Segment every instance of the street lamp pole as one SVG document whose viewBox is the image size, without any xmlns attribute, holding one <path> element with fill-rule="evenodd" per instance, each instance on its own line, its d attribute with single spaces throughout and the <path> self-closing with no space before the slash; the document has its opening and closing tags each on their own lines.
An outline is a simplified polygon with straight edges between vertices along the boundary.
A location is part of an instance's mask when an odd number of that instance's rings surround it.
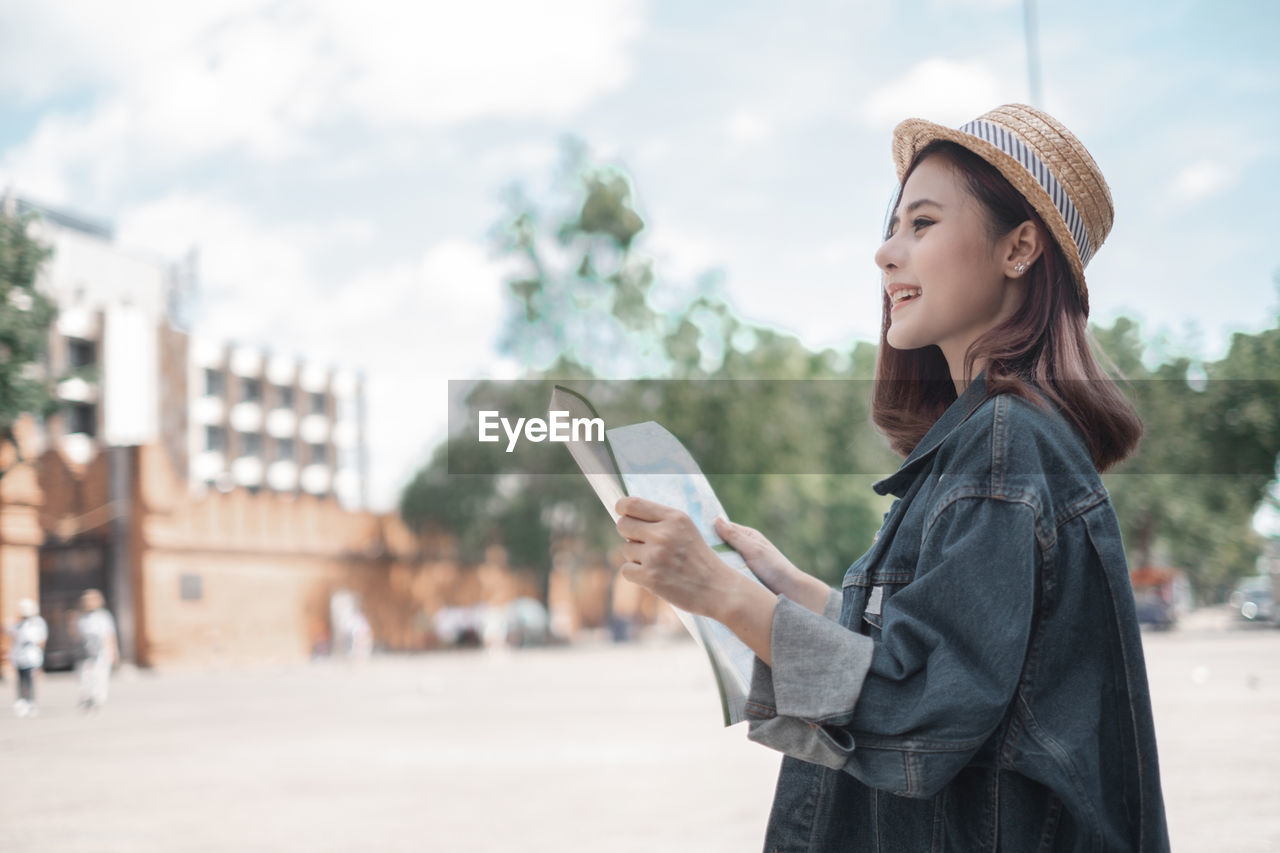
<svg viewBox="0 0 1280 853">
<path fill-rule="evenodd" d="M 1039 63 L 1039 55 L 1037 43 L 1035 0 L 1023 0 L 1024 21 L 1027 56 L 1027 65 L 1030 105 L 1043 108 L 1043 96 Z"/>
</svg>

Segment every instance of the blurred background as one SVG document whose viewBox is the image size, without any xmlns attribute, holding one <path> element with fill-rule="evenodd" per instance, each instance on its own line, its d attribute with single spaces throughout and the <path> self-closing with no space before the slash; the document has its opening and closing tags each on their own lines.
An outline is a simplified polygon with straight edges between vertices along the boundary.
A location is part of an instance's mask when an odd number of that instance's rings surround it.
<svg viewBox="0 0 1280 853">
<path fill-rule="evenodd" d="M 880 277 L 872 259 L 895 182 L 888 146 L 895 123 L 913 115 L 956 126 L 1003 102 L 1030 102 L 1057 116 L 1085 142 L 1111 184 L 1116 226 L 1089 270 L 1093 334 L 1127 378 L 1148 430 L 1141 452 L 1106 478 L 1125 533 L 1140 619 L 1152 629 L 1158 733 L 1175 766 L 1205 766 L 1177 740 L 1179 714 L 1218 714 L 1219 729 L 1258 730 L 1280 751 L 1275 576 L 1280 570 L 1280 254 L 1279 10 L 1271 2 L 1051 3 L 1017 0 L 691 4 L 613 0 L 519 3 L 69 2 L 0 9 L 0 624 L 12 625 L 30 598 L 48 624 L 46 693 L 71 697 L 80 593 L 101 588 L 117 626 L 125 675 L 109 711 L 139 727 L 122 756 L 156 748 L 144 733 L 184 691 L 205 708 L 230 695 L 278 696 L 259 712 L 297 721 L 341 690 L 382 698 L 347 710 L 379 719 L 400 685 L 459 683 L 495 691 L 486 674 L 541 685 L 545 666 L 567 680 L 635 667 L 610 690 L 662 689 L 641 674 L 686 665 L 691 692 L 714 691 L 666 607 L 616 577 L 612 524 L 562 449 L 536 477 L 516 458 L 474 473 L 475 432 L 449 409 L 489 401 L 518 416 L 542 416 L 552 381 L 656 380 L 666 391 L 644 398 L 623 382 L 597 402 L 610 425 L 654 417 L 681 437 L 705 467 L 731 517 L 768 533 L 796 562 L 833 583 L 867 546 L 887 505 L 868 486 L 897 462 L 868 424 L 868 391 L 880 321 Z M 72 700 L 36 721 L 0 721 L 0 737 L 39 783 L 2 782 L 0 840 L 36 846 L 43 824 L 30 803 L 69 800 L 89 775 L 63 752 L 112 739 L 70 713 Z M 1229 849 L 1280 849 L 1275 761 L 1255 766 L 1230 741 L 1214 747 L 1245 830 Z M 757 845 L 773 767 L 753 764 L 742 810 L 748 848 Z M 64 849 L 145 849 L 125 828 L 107 841 L 63 837 Z M 667 849 L 742 849 L 737 841 L 703 837 L 664 835 Z M 234 730 L 207 727 L 238 743 L 272 729 L 238 717 Z M 304 671 L 295 691 L 244 673 Z M 542 754 L 554 765 L 577 753 L 569 731 Z M 590 699 L 549 696 L 562 715 L 588 715 Z M 632 755 L 604 751 L 600 769 L 636 773 Z M 812 380 L 843 380 L 847 394 L 811 399 Z M 1189 775 L 1169 780 L 1186 803 L 1205 802 Z M 317 728 L 317 739 L 357 744 L 354 728 Z M 717 779 L 695 738 L 680 755 Z M 544 802 L 531 811 L 556 826 L 567 805 Z M 444 776 L 468 791 L 467 762 L 459 757 Z M 188 849 L 219 849 L 195 831 L 180 836 Z M 729 763 L 752 746 L 715 740 Z M 364 744 L 361 761 L 395 747 Z"/>
</svg>

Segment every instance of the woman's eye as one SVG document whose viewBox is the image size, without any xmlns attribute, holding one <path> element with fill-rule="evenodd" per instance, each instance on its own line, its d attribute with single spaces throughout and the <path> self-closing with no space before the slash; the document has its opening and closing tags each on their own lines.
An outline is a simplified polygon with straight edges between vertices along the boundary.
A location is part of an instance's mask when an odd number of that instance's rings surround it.
<svg viewBox="0 0 1280 853">
<path fill-rule="evenodd" d="M 931 220 L 926 219 L 922 218 L 918 218 L 913 221 L 914 227 L 918 230 L 929 225 L 933 224 Z"/>
</svg>

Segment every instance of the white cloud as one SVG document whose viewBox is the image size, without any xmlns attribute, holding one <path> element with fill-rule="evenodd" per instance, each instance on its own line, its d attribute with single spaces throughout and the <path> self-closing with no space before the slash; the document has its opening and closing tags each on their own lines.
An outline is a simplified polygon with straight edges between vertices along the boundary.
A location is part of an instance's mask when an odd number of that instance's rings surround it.
<svg viewBox="0 0 1280 853">
<path fill-rule="evenodd" d="M 535 4 L 502 0 L 447 5 L 388 3 L 378 7 L 333 0 L 324 6 L 321 25 L 334 44 L 337 64 L 345 67 L 345 79 L 337 92 L 346 105 L 364 112 L 368 118 L 428 125 L 494 115 L 565 115 L 625 82 L 632 72 L 626 46 L 641 31 L 641 11 L 635 0 L 554 0 Z"/>
<path fill-rule="evenodd" d="M 495 371 L 492 346 L 502 320 L 505 265 L 489 258 L 483 246 L 463 241 L 448 241 L 429 248 L 417 261 L 363 274 L 346 283 L 315 317 L 309 335 L 308 351 L 327 349 L 366 370 L 369 411 L 367 442 L 372 456 L 371 501 L 378 510 L 392 507 L 404 482 L 425 459 L 426 450 L 445 435 L 448 413 L 448 380 L 477 378 Z"/>
<path fill-rule="evenodd" d="M 309 336 L 318 342 L 336 339 L 345 341 L 344 347 L 365 340 L 360 350 L 390 356 L 410 353 L 421 375 L 459 378 L 478 367 L 476 353 L 489 354 L 502 304 L 505 264 L 491 259 L 485 247 L 468 241 L 450 240 L 432 246 L 417 260 L 363 273 L 342 285 L 333 295 L 327 298 L 322 320 L 311 323 Z"/>
<path fill-rule="evenodd" d="M 760 142 L 770 137 L 773 132 L 773 125 L 767 118 L 755 112 L 740 110 L 729 117 L 726 126 L 726 131 L 731 141 L 740 144 L 747 144 Z"/>
<path fill-rule="evenodd" d="M 308 249 L 320 243 L 326 229 L 283 229 L 269 226 L 235 205 L 204 197 L 180 193 L 126 211 L 119 220 L 117 231 L 119 242 L 152 250 L 168 257 L 180 257 L 189 247 L 198 249 L 202 305 L 197 321 L 201 331 L 211 337 L 266 344 L 279 339 L 289 340 L 306 327 L 317 295 Z M 347 223 L 337 228 L 360 228 Z"/>
<path fill-rule="evenodd" d="M 27 143 L 5 152 L 0 171 L 29 192 L 66 202 L 71 176 L 88 180 L 94 195 L 108 196 L 131 180 L 165 166 L 188 165 L 211 154 L 237 151 L 266 161 L 296 155 L 314 146 L 316 133 L 345 124 L 385 135 L 402 128 L 422 130 L 485 117 L 563 117 L 624 84 L 633 73 L 628 48 L 643 28 L 643 0 L 551 0 L 539 4 L 494 0 L 445 5 L 390 2 L 264 2 L 162 4 L 131 0 L 106 5 L 78 0 L 34 6 L 8 16 L 0 41 L 0 87 L 28 100 L 57 95 L 86 98 L 89 105 L 79 113 L 46 115 Z"/>
<path fill-rule="evenodd" d="M 42 121 L 36 131 L 25 146 L 19 150 L 6 152 L 0 160 L 0 185 L 20 190 L 21 194 L 46 203 L 68 204 L 72 197 L 72 174 L 68 167 L 69 162 L 84 159 L 88 154 L 84 139 L 77 131 L 77 123 L 72 120 L 52 116 Z"/>
<path fill-rule="evenodd" d="M 0 92 L 12 92 L 22 100 L 33 101 L 60 94 L 107 91 L 132 85 L 132 81 L 149 77 L 177 56 L 194 49 L 207 34 L 267 4 L 259 0 L 189 0 L 180 4 L 151 0 L 115 0 L 109 4 L 83 0 L 63 0 L 57 3 L 11 4 L 5 11 L 5 25 L 0 30 Z"/>
<path fill-rule="evenodd" d="M 1175 201 L 1193 202 L 1222 191 L 1235 183 L 1237 175 L 1225 165 L 1217 161 L 1203 160 L 1186 166 L 1179 171 L 1172 181 L 1170 192 Z"/>
<path fill-rule="evenodd" d="M 872 93 L 865 102 L 862 118 L 876 128 L 891 128 L 906 117 L 917 117 L 951 126 L 957 126 L 987 111 L 996 104 L 1023 99 L 1021 92 L 1010 85 L 984 63 L 975 61 L 959 61 L 938 57 L 919 63 L 898 80 Z"/>
<path fill-rule="evenodd" d="M 68 0 L 54 4 L 32 4 L 9 12 L 0 41 L 0 88 L 30 100 L 70 91 L 184 91 L 193 102 L 209 105 L 247 97 L 249 114 L 265 103 L 299 118 L 340 105 L 377 119 L 438 123 L 489 115 L 562 114 L 625 82 L 631 72 L 626 47 L 642 28 L 642 0 L 545 0 L 537 5 L 510 0 L 476 0 L 462 4 L 413 4 L 384 0 L 354 4 L 340 0 L 273 2 L 266 0 L 210 0 L 177 4 L 132 0 L 103 4 L 87 0 Z"/>
<path fill-rule="evenodd" d="M 694 229 L 677 226 L 673 227 L 655 226 L 647 233 L 644 251 L 654 258 L 657 274 L 664 280 L 679 283 L 692 282 L 703 274 L 715 269 L 723 268 L 727 260 L 733 256 L 728 246 L 710 237 L 698 234 Z"/>
<path fill-rule="evenodd" d="M 1020 0 L 931 0 L 931 8 L 962 9 L 973 8 L 990 11 L 1006 9 L 1019 4 Z"/>
<path fill-rule="evenodd" d="M 181 194 L 129 211 L 118 224 L 119 241 L 176 257 L 195 244 L 200 248 L 200 272 L 205 304 L 199 326 L 202 338 L 241 342 L 303 357 L 306 361 L 364 371 L 369 411 L 366 440 L 371 456 L 370 497 L 375 509 L 392 508 L 400 487 L 447 429 L 447 380 L 481 377 L 496 369 L 492 348 L 502 320 L 506 264 L 490 258 L 484 245 L 450 239 L 427 248 L 418 259 L 360 273 L 327 292 L 321 292 L 309 256 L 331 239 L 367 240 L 369 224 L 354 219 L 313 227 L 274 227 L 223 201 Z"/>
</svg>

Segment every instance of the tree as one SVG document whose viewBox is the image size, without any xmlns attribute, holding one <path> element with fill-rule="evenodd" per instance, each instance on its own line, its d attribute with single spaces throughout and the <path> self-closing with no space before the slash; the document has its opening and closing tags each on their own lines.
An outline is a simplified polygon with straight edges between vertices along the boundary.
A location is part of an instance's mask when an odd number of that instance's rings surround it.
<svg viewBox="0 0 1280 853">
<path fill-rule="evenodd" d="M 680 306 L 679 286 L 659 278 L 652 261 L 639 251 L 645 223 L 633 207 L 632 181 L 620 168 L 590 163 L 581 145 L 568 148 L 560 187 L 564 212 L 557 219 L 516 189 L 507 194 L 512 209 L 495 232 L 499 251 L 518 262 L 518 271 L 507 283 L 514 303 L 501 348 L 522 361 L 529 379 L 571 379 L 597 404 L 611 425 L 657 419 L 683 440 L 705 470 L 735 520 L 764 529 L 799 564 L 836 583 L 850 560 L 869 544 L 886 502 L 869 489 L 874 478 L 896 469 L 897 459 L 869 426 L 869 388 L 838 381 L 870 379 L 875 347 L 861 343 L 846 353 L 808 350 L 793 336 L 743 322 L 717 292 L 718 278 L 705 275 Z M 604 550 L 617 541 L 616 533 L 564 449 L 541 446 L 508 454 L 479 447 L 472 435 L 452 438 L 404 491 L 400 511 L 411 527 L 435 526 L 454 532 L 464 559 L 477 559 L 485 544 L 504 543 L 515 564 L 548 569 L 552 527 L 567 527 L 574 536 Z M 470 393 L 470 407 L 534 413 L 545 410 L 549 383 L 479 383 Z M 597 375 L 647 381 L 591 381 Z M 660 311 L 658 301 L 678 307 Z"/>
<path fill-rule="evenodd" d="M 0 466 L 0 477 L 24 459 L 14 433 L 14 424 L 22 414 L 44 415 L 49 412 L 51 398 L 43 368 L 49 329 L 56 313 L 53 303 L 36 289 L 35 282 L 40 266 L 51 252 L 28 234 L 29 217 L 16 217 L 0 214 L 0 448 L 12 447 L 8 464 Z"/>
<path fill-rule="evenodd" d="M 1151 368 L 1145 367 L 1138 325 L 1122 317 L 1109 329 L 1094 329 L 1103 348 L 1130 379 L 1128 384 L 1145 427 L 1144 440 L 1135 454 L 1105 478 L 1121 523 L 1132 566 L 1168 563 L 1186 570 L 1194 587 L 1205 598 L 1217 600 L 1237 577 L 1252 572 L 1261 543 L 1252 529 L 1252 518 L 1275 476 L 1280 444 L 1280 413 L 1274 401 L 1280 397 L 1280 327 L 1254 335 L 1236 334 L 1225 358 L 1203 365 L 1203 381 L 1194 377 L 1192 359 L 1177 357 Z"/>
<path fill-rule="evenodd" d="M 658 375 L 667 365 L 658 345 L 663 336 L 663 317 L 651 309 L 647 299 L 655 279 L 651 260 L 633 252 L 635 241 L 645 225 L 633 206 L 630 178 L 619 168 L 591 163 L 581 142 L 567 141 L 557 189 L 571 212 L 557 222 L 518 186 L 507 191 L 508 215 L 493 231 L 498 251 L 522 268 L 506 284 L 515 301 L 499 347 L 505 354 L 516 357 L 530 374 L 556 364 L 567 369 L 584 369 L 613 376 Z"/>
<path fill-rule="evenodd" d="M 635 207 L 633 182 L 621 168 L 591 163 L 583 146 L 570 144 L 552 211 L 515 189 L 508 194 L 509 212 L 494 233 L 499 249 L 519 267 L 507 283 L 513 307 L 501 347 L 520 360 L 531 383 L 481 383 L 471 391 L 471 403 L 542 414 L 552 379 L 573 379 L 613 425 L 655 419 L 682 438 L 736 521 L 761 528 L 800 566 L 836 584 L 849 561 L 868 546 L 887 502 L 868 489 L 872 481 L 895 470 L 899 461 L 869 423 L 869 387 L 852 384 L 872 378 L 876 346 L 861 342 L 844 351 L 810 351 L 795 337 L 745 322 L 719 294 L 719 278 L 705 275 L 692 289 L 663 279 L 643 250 L 645 223 Z M 1259 544 L 1251 529 L 1252 514 L 1273 479 L 1280 438 L 1275 365 L 1280 363 L 1280 329 L 1236 337 L 1226 358 L 1203 366 L 1206 382 L 1195 382 L 1198 367 L 1190 358 L 1171 358 L 1148 369 L 1141 330 L 1135 322 L 1121 317 L 1109 328 L 1092 329 L 1101 349 L 1124 375 L 1146 427 L 1146 438 L 1135 455 L 1105 477 L 1135 567 L 1163 562 L 1185 568 L 1200 593 L 1212 595 L 1250 568 Z M 470 435 L 452 439 L 404 492 L 401 513 L 412 526 L 436 525 L 454 532 L 465 554 L 475 557 L 487 543 L 505 544 L 515 564 L 546 570 L 550 564 L 549 545 L 557 528 L 604 549 L 617 539 L 612 527 L 562 449 L 541 445 L 542 453 L 487 453 Z"/>
</svg>

